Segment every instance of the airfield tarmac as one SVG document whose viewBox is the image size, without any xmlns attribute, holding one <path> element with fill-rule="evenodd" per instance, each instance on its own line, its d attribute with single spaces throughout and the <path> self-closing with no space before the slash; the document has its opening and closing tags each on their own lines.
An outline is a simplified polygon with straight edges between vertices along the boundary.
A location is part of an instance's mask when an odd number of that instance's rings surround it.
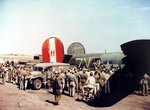
<svg viewBox="0 0 150 110">
<path fill-rule="evenodd" d="M 60 100 L 60 105 L 57 106 L 53 105 L 54 98 L 53 94 L 52 94 L 48 92 L 50 91 L 41 89 L 42 90 L 35 90 L 27 89 L 26 91 L 18 89 L 17 85 L 15 85 L 11 83 L 7 83 L 4 85 L 0 84 L 0 110 L 150 110 L 150 95 L 148 96 L 142 96 L 134 94 L 132 94 L 125 98 L 121 100 L 121 101 L 110 107 L 92 107 L 83 102 L 75 101 L 75 98 L 70 97 L 66 95 L 62 95 L 61 102 Z"/>
</svg>

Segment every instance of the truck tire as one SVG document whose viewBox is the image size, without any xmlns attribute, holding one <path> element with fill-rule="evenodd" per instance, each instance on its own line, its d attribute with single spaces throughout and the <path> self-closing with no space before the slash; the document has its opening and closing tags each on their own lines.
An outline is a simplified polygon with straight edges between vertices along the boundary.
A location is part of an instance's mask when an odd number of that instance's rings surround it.
<svg viewBox="0 0 150 110">
<path fill-rule="evenodd" d="M 33 87 L 36 91 L 37 90 L 41 89 L 42 85 L 42 81 L 39 79 L 35 79 L 33 83 Z"/>
</svg>

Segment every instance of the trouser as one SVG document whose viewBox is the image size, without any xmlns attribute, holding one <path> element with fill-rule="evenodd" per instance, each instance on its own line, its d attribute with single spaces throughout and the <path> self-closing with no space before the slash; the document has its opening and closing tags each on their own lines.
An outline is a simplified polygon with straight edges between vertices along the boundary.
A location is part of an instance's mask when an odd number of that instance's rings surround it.
<svg viewBox="0 0 150 110">
<path fill-rule="evenodd" d="M 66 80 L 62 79 L 62 93 L 64 93 L 65 81 Z"/>
<path fill-rule="evenodd" d="M 110 93 L 110 85 L 108 80 L 106 84 L 105 82 L 104 88 L 105 86 L 105 93 Z"/>
<path fill-rule="evenodd" d="M 23 90 L 24 88 L 24 84 L 22 79 L 20 82 L 20 89 Z"/>
<path fill-rule="evenodd" d="M 100 89 L 100 85 L 101 84 L 97 83 L 94 85 L 96 86 L 96 90 L 95 93 Z"/>
<path fill-rule="evenodd" d="M 11 77 L 8 77 L 8 82 L 11 83 Z"/>
<path fill-rule="evenodd" d="M 42 89 L 46 89 L 47 87 L 47 82 L 45 80 L 44 84 L 44 88 Z"/>
<path fill-rule="evenodd" d="M 75 82 L 70 82 L 70 88 L 69 86 L 70 90 L 69 89 L 70 93 L 69 95 L 73 97 L 74 97 L 75 93 Z"/>
<path fill-rule="evenodd" d="M 143 88 L 142 93 L 144 95 L 148 95 L 148 84 L 143 84 Z"/>
<path fill-rule="evenodd" d="M 2 78 L 2 83 L 5 84 L 5 78 Z"/>
<path fill-rule="evenodd" d="M 28 80 L 25 80 L 24 89 L 25 91 L 26 89 L 28 84 Z"/>
<path fill-rule="evenodd" d="M 59 103 L 61 97 L 61 93 L 60 95 L 54 95 L 55 101 L 57 103 Z"/>
<path fill-rule="evenodd" d="M 18 76 L 14 77 L 16 78 L 15 81 L 16 84 L 18 84 Z"/>
</svg>

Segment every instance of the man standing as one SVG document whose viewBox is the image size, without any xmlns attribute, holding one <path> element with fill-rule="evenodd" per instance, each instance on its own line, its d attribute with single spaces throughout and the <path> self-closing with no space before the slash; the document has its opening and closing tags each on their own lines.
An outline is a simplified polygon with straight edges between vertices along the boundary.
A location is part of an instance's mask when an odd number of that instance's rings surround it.
<svg viewBox="0 0 150 110">
<path fill-rule="evenodd" d="M 69 83 L 69 87 L 70 91 L 69 89 L 69 95 L 72 97 L 74 97 L 75 93 L 75 89 L 77 82 L 77 80 L 73 70 L 72 70 L 70 75 L 69 76 L 69 80 L 68 78 Z"/>
<path fill-rule="evenodd" d="M 8 70 L 8 82 L 11 83 L 12 76 L 12 72 L 10 68 Z"/>
<path fill-rule="evenodd" d="M 66 76 L 64 73 L 64 70 L 60 70 L 60 77 L 62 80 L 62 85 L 61 83 L 62 87 L 61 86 L 62 89 L 62 93 L 64 93 L 65 84 L 65 80 Z"/>
<path fill-rule="evenodd" d="M 144 95 L 148 96 L 148 90 L 149 86 L 148 88 L 149 84 L 150 77 L 146 74 L 145 73 L 142 79 L 142 93 L 143 97 Z"/>
<path fill-rule="evenodd" d="M 2 68 L 2 73 L 1 71 L 2 77 L 2 84 L 6 85 L 5 84 L 5 82 L 6 72 L 4 68 Z"/>
<path fill-rule="evenodd" d="M 56 75 L 52 85 L 53 89 L 53 93 L 54 95 L 55 101 L 54 105 L 58 105 L 61 98 L 61 81 L 59 77 L 59 74 L 57 72 Z"/>
<path fill-rule="evenodd" d="M 26 79 L 25 81 L 26 71 L 24 67 L 21 71 L 21 75 L 20 84 L 20 89 L 22 90 L 26 90 L 26 88 L 25 85 L 26 87 L 25 83 Z"/>
</svg>

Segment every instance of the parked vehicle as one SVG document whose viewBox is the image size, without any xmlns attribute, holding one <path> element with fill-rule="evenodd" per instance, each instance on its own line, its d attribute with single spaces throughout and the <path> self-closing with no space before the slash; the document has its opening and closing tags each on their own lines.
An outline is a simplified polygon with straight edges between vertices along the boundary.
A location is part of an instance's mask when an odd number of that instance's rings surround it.
<svg viewBox="0 0 150 110">
<path fill-rule="evenodd" d="M 58 71 L 63 70 L 65 73 L 71 66 L 72 65 L 65 63 L 40 63 L 36 64 L 33 68 L 33 72 L 32 70 L 31 75 L 27 76 L 27 78 L 26 78 L 31 86 L 33 87 L 33 89 L 37 90 L 41 89 L 42 85 L 43 85 L 45 86 L 47 82 L 50 82 L 47 80 L 51 80 L 51 79 L 53 76 L 54 71 Z"/>
</svg>

